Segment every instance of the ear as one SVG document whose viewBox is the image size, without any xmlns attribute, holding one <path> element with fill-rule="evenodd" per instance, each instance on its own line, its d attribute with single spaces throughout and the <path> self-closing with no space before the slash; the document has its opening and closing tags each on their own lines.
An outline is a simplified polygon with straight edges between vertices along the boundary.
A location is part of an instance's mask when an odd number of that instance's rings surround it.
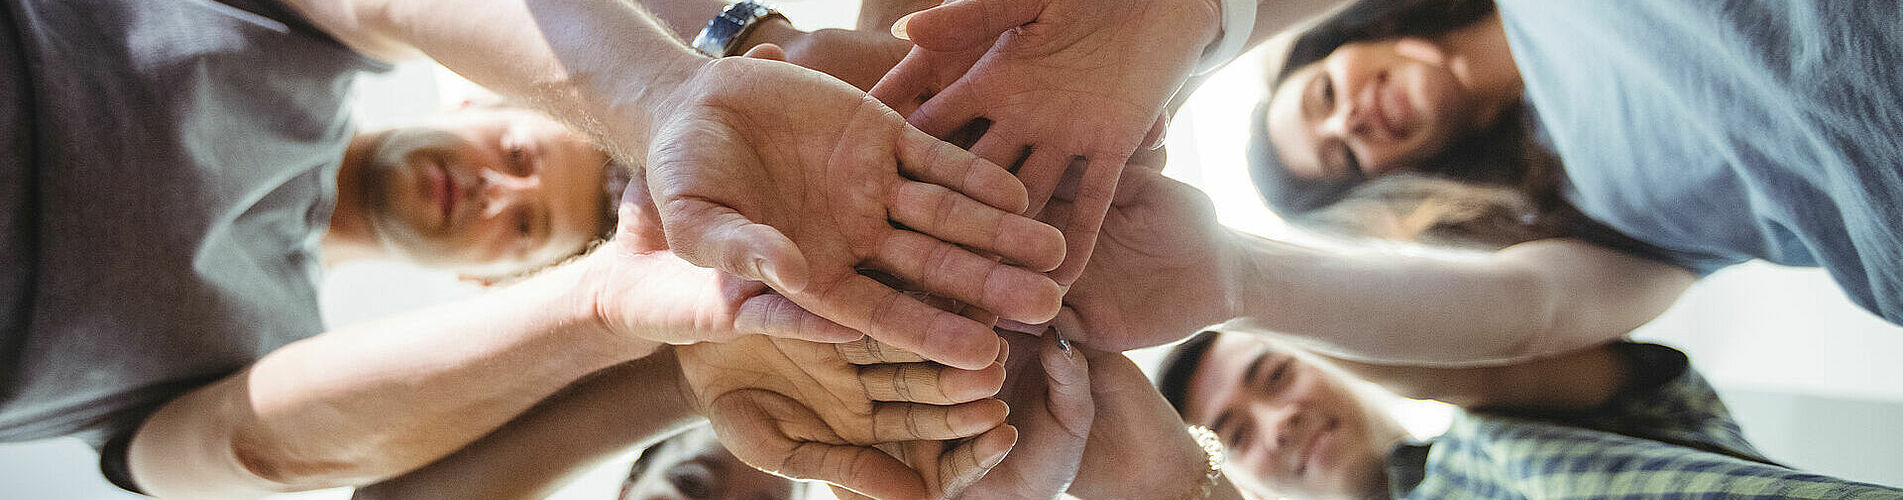
<svg viewBox="0 0 1903 500">
<path fill-rule="evenodd" d="M 764 59 L 786 62 L 786 54 L 785 50 L 776 44 L 768 43 L 764 43 L 754 47 L 746 52 L 743 56 L 751 58 Z"/>
</svg>

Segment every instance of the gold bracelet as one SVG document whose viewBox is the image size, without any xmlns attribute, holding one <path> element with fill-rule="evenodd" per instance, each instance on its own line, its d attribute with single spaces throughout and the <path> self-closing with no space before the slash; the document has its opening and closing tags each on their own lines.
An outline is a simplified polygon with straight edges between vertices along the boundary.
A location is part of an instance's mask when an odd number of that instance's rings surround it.
<svg viewBox="0 0 1903 500">
<path fill-rule="evenodd" d="M 1187 430 L 1206 454 L 1207 464 L 1204 476 L 1198 487 L 1183 498 L 1187 500 L 1205 500 L 1209 498 L 1217 483 L 1223 474 L 1223 466 L 1226 460 L 1226 454 L 1218 436 L 1208 428 L 1197 425 L 1188 425 Z"/>
</svg>

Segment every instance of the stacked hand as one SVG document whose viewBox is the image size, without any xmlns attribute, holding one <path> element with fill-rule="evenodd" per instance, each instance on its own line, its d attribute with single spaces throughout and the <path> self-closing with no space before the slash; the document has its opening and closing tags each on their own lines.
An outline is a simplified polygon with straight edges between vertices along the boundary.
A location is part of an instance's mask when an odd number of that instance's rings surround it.
<svg viewBox="0 0 1903 500">
<path fill-rule="evenodd" d="M 952 366 L 982 369 L 996 357 L 999 343 L 986 324 L 927 305 L 861 274 L 860 269 L 881 270 L 931 294 L 952 298 L 1014 320 L 1043 322 L 1056 313 L 1059 287 L 1040 273 L 1063 260 L 1063 238 L 1055 229 L 1019 215 L 1027 203 L 1022 184 L 1006 170 L 907 126 L 895 112 L 841 81 L 791 64 L 756 58 L 726 58 L 709 62 L 685 85 L 674 109 L 658 116 L 645 176 L 670 248 L 684 259 L 766 284 L 807 311 L 891 345 Z M 1004 264 L 975 252 L 1004 257 Z"/>
<path fill-rule="evenodd" d="M 1243 276 L 1241 259 L 1230 245 L 1233 236 L 1216 219 L 1212 202 L 1196 188 L 1161 175 L 1165 151 L 1144 151 L 1133 157 L 1120 182 L 1114 202 L 1106 218 L 1089 268 L 1067 293 L 1062 311 L 1050 325 L 1093 348 L 1114 351 L 1161 345 L 1187 336 L 1202 327 L 1228 320 L 1234 315 L 1236 280 Z M 1059 193 L 1039 216 L 1041 220 L 1063 223 L 1075 214 L 1073 201 Z M 1041 331 L 1045 326 L 1007 323 L 1002 327 L 1022 331 Z"/>
<path fill-rule="evenodd" d="M 872 92 L 922 130 L 943 138 L 980 124 L 982 135 L 971 148 L 976 155 L 1001 165 L 1023 165 L 1015 170 L 1028 189 L 1033 210 L 1041 206 L 1063 181 L 1073 185 L 1077 216 L 1062 228 L 1067 239 L 1068 257 L 1052 276 L 1067 285 L 1081 273 L 1127 157 L 1141 146 L 1147 131 L 1157 130 L 1164 105 L 1189 76 L 1203 47 L 1214 38 L 1218 18 L 1215 1 L 1205 0 L 956 0 L 902 19 L 892 30 L 918 45 Z"/>
<path fill-rule="evenodd" d="M 792 477 L 824 480 L 876 498 L 912 499 L 948 497 L 998 463 L 1015 441 L 1015 429 L 1002 424 L 1008 411 L 1002 402 L 991 398 L 1004 380 L 1004 367 L 997 360 L 985 370 L 969 371 L 949 368 L 869 340 L 840 344 L 824 344 L 764 336 L 748 336 L 731 343 L 686 345 L 676 350 L 691 399 L 712 421 L 721 440 L 736 457 L 760 469 Z M 910 442 L 940 443 L 960 439 L 956 444 L 934 447 L 910 466 L 873 445 Z"/>
</svg>

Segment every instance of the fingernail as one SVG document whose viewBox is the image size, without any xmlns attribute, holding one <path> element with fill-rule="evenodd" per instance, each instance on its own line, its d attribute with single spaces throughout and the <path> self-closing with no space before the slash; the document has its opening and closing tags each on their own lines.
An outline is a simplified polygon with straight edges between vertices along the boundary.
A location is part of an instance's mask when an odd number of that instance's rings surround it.
<svg viewBox="0 0 1903 500">
<path fill-rule="evenodd" d="M 918 11 L 901 17 L 893 24 L 890 30 L 892 35 L 896 38 L 903 40 L 910 40 L 906 29 L 907 25 L 912 18 L 918 14 Z"/>
<path fill-rule="evenodd" d="M 983 469 L 991 469 L 998 465 L 1009 453 L 1009 449 L 996 453 L 985 459 L 979 466 Z"/>
<path fill-rule="evenodd" d="M 1147 146 L 1147 149 L 1153 151 L 1163 147 L 1165 145 L 1166 133 L 1162 134 L 1159 134 L 1153 142 Z"/>
<path fill-rule="evenodd" d="M 1071 345 L 1069 341 L 1064 337 L 1060 331 L 1053 327 L 1048 330 L 1056 339 L 1057 346 L 1068 355 L 1072 352 Z"/>
<path fill-rule="evenodd" d="M 784 281 L 775 268 L 771 263 L 764 259 L 755 259 L 755 264 L 758 271 L 762 277 L 770 286 L 777 287 L 784 286 Z"/>
</svg>

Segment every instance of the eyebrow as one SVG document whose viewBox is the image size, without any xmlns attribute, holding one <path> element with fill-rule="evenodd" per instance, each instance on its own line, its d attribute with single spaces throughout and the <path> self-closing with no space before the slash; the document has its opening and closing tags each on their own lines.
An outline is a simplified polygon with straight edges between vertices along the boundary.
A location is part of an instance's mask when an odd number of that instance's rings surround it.
<svg viewBox="0 0 1903 500">
<path fill-rule="evenodd" d="M 1251 386 L 1265 366 L 1268 358 L 1268 350 L 1262 350 L 1256 354 L 1255 358 L 1246 370 L 1241 382 L 1243 386 Z"/>
</svg>

